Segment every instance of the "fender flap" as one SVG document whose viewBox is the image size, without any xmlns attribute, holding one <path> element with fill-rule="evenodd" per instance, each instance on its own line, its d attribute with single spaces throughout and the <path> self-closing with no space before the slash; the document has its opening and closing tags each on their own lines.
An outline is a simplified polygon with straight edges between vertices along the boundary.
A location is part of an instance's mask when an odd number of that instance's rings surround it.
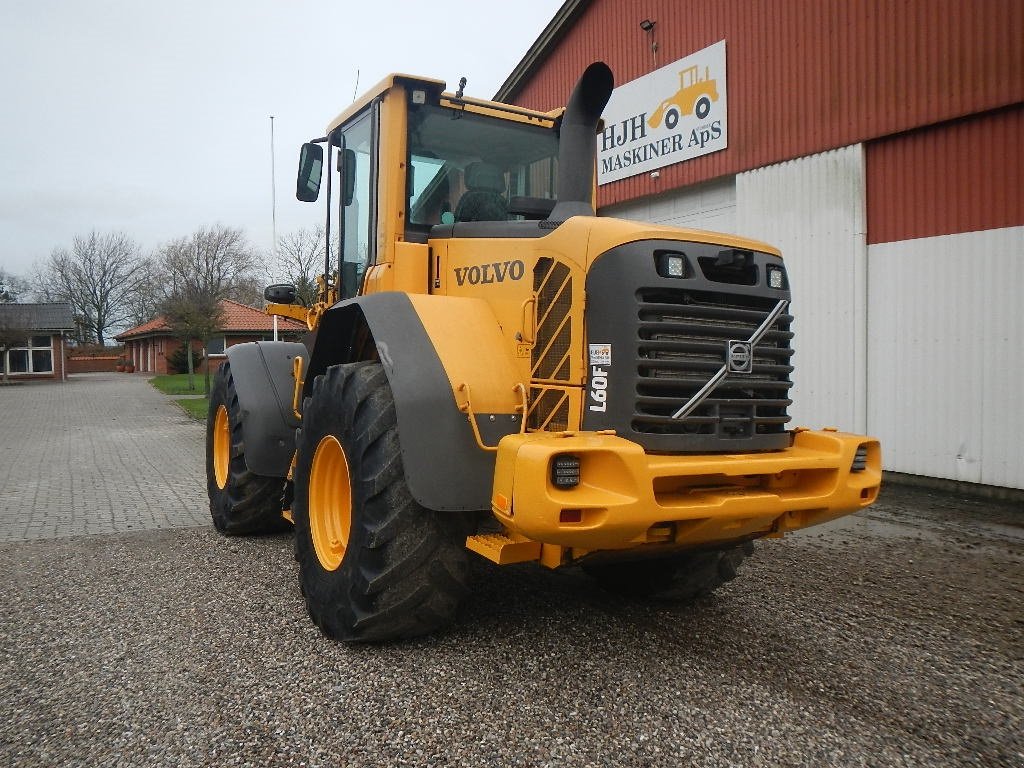
<svg viewBox="0 0 1024 768">
<path fill-rule="evenodd" d="M 294 357 L 307 354 L 305 345 L 293 342 L 253 342 L 228 346 L 226 353 L 238 399 L 247 468 L 257 475 L 282 478 L 287 476 L 295 448 L 294 433 L 299 424 L 292 411 L 292 398 L 294 383 L 292 368 Z"/>
</svg>

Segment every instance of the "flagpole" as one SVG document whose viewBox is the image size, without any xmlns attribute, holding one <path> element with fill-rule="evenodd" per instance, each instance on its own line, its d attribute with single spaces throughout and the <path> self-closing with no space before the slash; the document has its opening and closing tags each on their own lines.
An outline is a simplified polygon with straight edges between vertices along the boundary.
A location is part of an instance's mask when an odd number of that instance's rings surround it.
<svg viewBox="0 0 1024 768">
<path fill-rule="evenodd" d="M 274 143 L 274 116 L 270 114 L 270 141 L 271 163 L 272 187 L 272 234 L 273 240 L 272 251 L 275 262 L 277 262 L 278 250 L 278 244 L 276 230 L 276 181 L 275 166 Z M 278 342 L 278 319 L 276 315 L 273 318 L 273 340 Z"/>
</svg>

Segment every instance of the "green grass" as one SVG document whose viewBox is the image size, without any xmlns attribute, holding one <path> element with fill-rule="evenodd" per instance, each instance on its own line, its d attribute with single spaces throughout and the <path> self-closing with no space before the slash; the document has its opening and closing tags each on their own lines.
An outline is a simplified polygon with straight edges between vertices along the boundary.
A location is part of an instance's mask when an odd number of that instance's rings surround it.
<svg viewBox="0 0 1024 768">
<path fill-rule="evenodd" d="M 174 374 L 172 375 L 158 375 L 149 380 L 151 384 L 163 393 L 172 395 L 177 394 L 203 394 L 205 383 L 205 374 L 194 374 L 194 384 L 195 388 L 190 390 L 188 384 L 188 374 Z"/>
<path fill-rule="evenodd" d="M 174 402 L 180 406 L 187 413 L 196 420 L 205 421 L 207 417 L 208 405 L 208 398 L 185 398 L 175 399 Z"/>
</svg>

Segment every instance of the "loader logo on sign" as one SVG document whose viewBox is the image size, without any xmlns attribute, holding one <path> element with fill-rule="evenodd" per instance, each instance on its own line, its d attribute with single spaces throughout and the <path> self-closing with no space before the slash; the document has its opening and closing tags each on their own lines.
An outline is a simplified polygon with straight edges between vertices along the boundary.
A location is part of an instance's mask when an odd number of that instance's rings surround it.
<svg viewBox="0 0 1024 768">
<path fill-rule="evenodd" d="M 605 129 L 598 137 L 598 183 L 603 184 L 632 176 L 727 148 L 726 69 L 725 40 L 615 89 L 604 112 Z"/>
<path fill-rule="evenodd" d="M 652 113 L 648 120 L 649 125 L 653 130 L 663 123 L 669 130 L 676 129 L 681 116 L 693 114 L 703 121 L 709 114 L 713 103 L 719 100 L 715 80 L 709 77 L 710 68 L 705 66 L 703 76 L 695 65 L 679 72 L 680 82 L 680 90 L 660 104 Z"/>
</svg>

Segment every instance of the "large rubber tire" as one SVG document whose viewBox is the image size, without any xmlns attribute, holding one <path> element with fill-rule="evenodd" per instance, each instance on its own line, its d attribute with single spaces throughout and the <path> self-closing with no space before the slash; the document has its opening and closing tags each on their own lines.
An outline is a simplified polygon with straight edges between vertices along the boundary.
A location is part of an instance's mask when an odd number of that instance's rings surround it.
<svg viewBox="0 0 1024 768">
<path fill-rule="evenodd" d="M 225 362 L 216 373 L 211 388 L 206 437 L 206 466 L 211 515 L 215 528 L 226 535 L 247 535 L 271 533 L 287 530 L 289 524 L 281 515 L 285 479 L 257 475 L 248 470 L 245 459 L 245 448 L 242 434 L 239 403 L 229 363 Z"/>
<path fill-rule="evenodd" d="M 623 596 L 642 599 L 656 597 L 660 599 L 689 600 L 708 594 L 736 577 L 738 568 L 745 558 L 753 554 L 753 542 L 747 542 L 740 546 L 718 550 L 706 550 L 657 559 L 614 562 L 595 564 L 583 564 L 583 570 L 596 579 L 606 590 Z"/>
<path fill-rule="evenodd" d="M 430 511 L 415 502 L 406 483 L 401 456 L 393 395 L 382 367 L 375 362 L 332 366 L 314 381 L 310 397 L 304 401 L 302 427 L 298 432 L 294 514 L 301 587 L 311 619 L 328 636 L 345 641 L 374 642 L 404 639 L 431 633 L 451 623 L 468 586 L 468 559 L 464 544 L 468 525 L 463 515 Z M 329 550 L 321 555 L 316 542 Z"/>
</svg>

